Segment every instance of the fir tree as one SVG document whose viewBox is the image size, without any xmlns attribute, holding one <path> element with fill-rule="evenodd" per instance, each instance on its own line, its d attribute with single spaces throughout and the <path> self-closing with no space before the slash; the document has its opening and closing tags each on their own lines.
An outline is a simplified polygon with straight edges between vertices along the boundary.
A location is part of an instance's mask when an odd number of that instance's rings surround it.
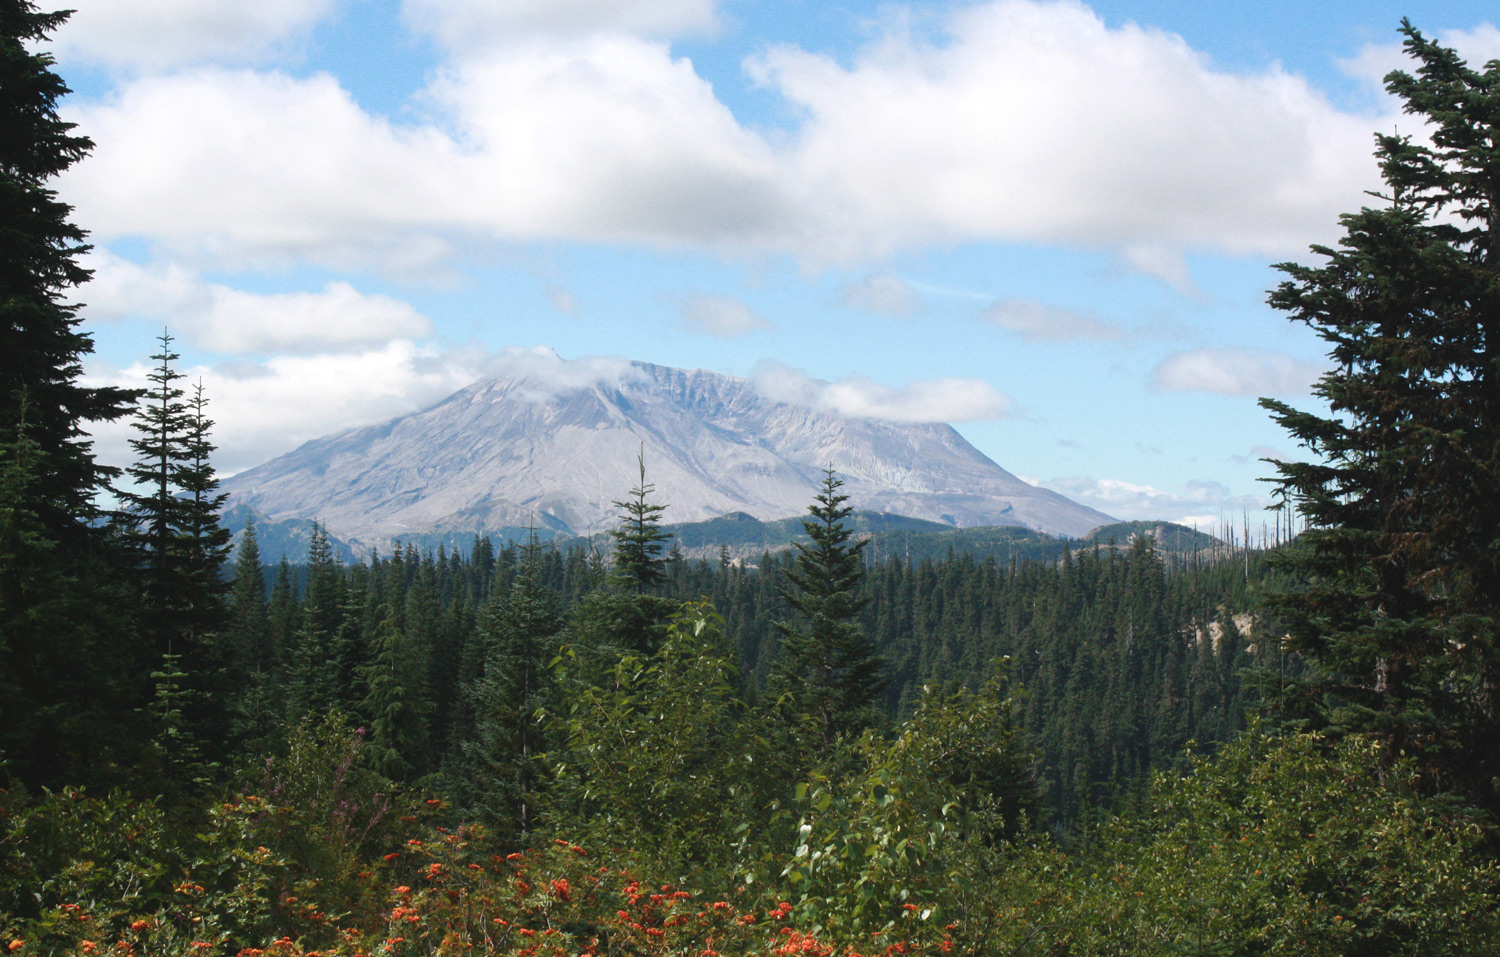
<svg viewBox="0 0 1500 957">
<path fill-rule="evenodd" d="M 1330 344 L 1334 367 L 1314 389 L 1332 411 L 1324 416 L 1263 399 L 1274 418 L 1319 459 L 1278 464 L 1278 492 L 1309 528 L 1277 561 L 1299 584 L 1274 600 L 1289 627 L 1287 646 L 1316 663 L 1311 675 L 1280 682 L 1280 706 L 1337 730 L 1377 733 L 1389 756 L 1420 755 L 1440 783 L 1459 786 L 1498 808 L 1495 690 L 1500 683 L 1500 355 L 1500 207 L 1500 60 L 1478 72 L 1404 22 L 1405 50 L 1417 63 L 1416 75 L 1393 71 L 1385 81 L 1407 111 L 1431 126 L 1431 147 L 1397 135 L 1378 135 L 1376 152 L 1388 191 L 1381 206 L 1345 216 L 1339 248 L 1314 247 L 1322 265 L 1281 265 L 1290 278 L 1271 295 L 1271 304 L 1307 324 Z"/>
<path fill-rule="evenodd" d="M 648 501 L 656 488 L 647 482 L 643 451 L 638 458 L 640 482 L 630 491 L 628 500 L 612 502 L 621 511 L 620 524 L 609 533 L 615 542 L 612 554 L 615 579 L 622 587 L 639 595 L 657 590 L 667 579 L 666 562 L 662 555 L 665 541 L 673 536 L 660 528 L 660 519 L 667 506 Z"/>
<path fill-rule="evenodd" d="M 844 485 L 830 468 L 802 526 L 811 542 L 795 542 L 795 563 L 785 571 L 788 587 L 781 590 L 781 596 L 799 620 L 774 624 L 781 638 L 780 654 L 774 665 L 769 688 L 774 695 L 788 696 L 791 713 L 811 720 L 819 746 L 826 750 L 841 736 L 856 732 L 877 722 L 874 706 L 886 684 L 883 662 L 856 619 L 868 601 L 857 594 L 863 575 L 861 556 L 864 542 L 851 542 L 852 533 L 845 523 L 853 509 L 844 505 L 849 497 L 837 491 Z"/>
<path fill-rule="evenodd" d="M 94 497 L 118 471 L 96 463 L 84 432 L 85 423 L 113 420 L 128 414 L 137 392 L 81 384 L 81 359 L 93 351 L 92 338 L 81 330 L 77 306 L 66 301 L 65 293 L 86 281 L 91 274 L 76 261 L 87 249 L 84 231 L 68 220 L 71 210 L 46 184 L 85 156 L 93 144 L 57 116 L 57 103 L 69 90 L 51 69 L 53 57 L 34 48 L 66 20 L 68 12 L 40 14 L 29 0 L 0 0 L 0 147 L 0 301 L 0 440 L 14 440 L 24 402 L 29 440 L 37 445 L 36 474 L 31 509 L 51 537 L 71 550 L 98 530 L 88 522 L 95 514 Z"/>
<path fill-rule="evenodd" d="M 493 593 L 481 612 L 478 639 L 483 655 L 482 673 L 466 691 L 471 700 L 475 723 L 473 737 L 462 745 L 464 790 L 468 803 L 484 817 L 510 834 L 524 836 L 534 827 L 540 776 L 539 758 L 548 748 L 543 712 L 552 702 L 552 678 L 548 663 L 555 658 L 562 621 L 555 594 L 538 582 L 538 549 L 534 536 L 529 543 L 519 572 L 507 591 Z"/>
</svg>

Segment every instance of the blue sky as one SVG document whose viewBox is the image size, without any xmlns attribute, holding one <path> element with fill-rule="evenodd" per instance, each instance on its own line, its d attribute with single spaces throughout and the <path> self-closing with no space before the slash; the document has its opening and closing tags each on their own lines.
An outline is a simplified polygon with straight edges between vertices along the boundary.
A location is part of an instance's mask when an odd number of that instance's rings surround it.
<svg viewBox="0 0 1500 957">
<path fill-rule="evenodd" d="M 320 435 L 417 409 L 480 377 L 519 369 L 562 377 L 607 376 L 624 358 L 731 373 L 851 414 L 950 422 L 1004 468 L 1119 517 L 1259 524 L 1269 457 L 1297 454 L 1255 403 L 1266 394 L 1306 405 L 1325 350 L 1314 336 L 1264 306 L 1280 261 L 1309 258 L 1307 245 L 1337 240 L 1337 214 L 1357 208 L 1378 183 L 1370 151 L 1374 130 L 1422 131 L 1383 92 L 1378 78 L 1402 62 L 1396 29 L 1403 14 L 1477 63 L 1500 55 L 1492 4 L 1075 2 L 772 3 L 722 0 L 72 0 L 78 11 L 51 46 L 73 93 L 63 110 L 97 145 L 57 186 L 95 242 L 95 280 L 80 292 L 98 350 L 87 371 L 94 380 L 138 384 L 163 325 L 177 337 L 185 370 L 206 383 L 225 472 L 239 471 Z M 97 435 L 105 457 L 124 458 L 124 432 Z"/>
</svg>

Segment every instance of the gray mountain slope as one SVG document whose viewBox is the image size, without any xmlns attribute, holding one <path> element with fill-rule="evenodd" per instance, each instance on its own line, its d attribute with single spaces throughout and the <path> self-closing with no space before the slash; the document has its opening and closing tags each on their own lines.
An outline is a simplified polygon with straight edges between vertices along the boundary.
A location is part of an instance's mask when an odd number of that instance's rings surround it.
<svg viewBox="0 0 1500 957">
<path fill-rule="evenodd" d="M 637 481 L 636 457 L 644 449 L 647 473 L 669 522 L 694 522 L 737 511 L 768 520 L 804 514 L 827 465 L 837 470 L 854 507 L 926 519 L 954 526 L 1019 525 L 1057 535 L 1080 536 L 1113 518 L 1021 481 L 982 454 L 945 423 L 914 424 L 852 418 L 761 397 L 745 379 L 634 362 L 623 381 L 555 393 L 537 381 L 504 378 L 481 381 L 420 412 L 379 425 L 325 437 L 224 481 L 232 506 L 245 505 L 272 520 L 313 517 L 354 546 L 388 548 L 391 540 L 426 532 L 479 533 L 530 526 L 585 535 L 615 526 L 619 501 Z"/>
</svg>

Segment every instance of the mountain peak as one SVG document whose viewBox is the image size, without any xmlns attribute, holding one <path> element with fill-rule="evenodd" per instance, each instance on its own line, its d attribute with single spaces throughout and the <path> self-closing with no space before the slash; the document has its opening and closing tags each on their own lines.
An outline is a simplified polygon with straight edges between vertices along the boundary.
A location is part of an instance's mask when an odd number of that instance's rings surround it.
<svg viewBox="0 0 1500 957">
<path fill-rule="evenodd" d="M 393 539 L 427 533 L 490 534 L 532 526 L 583 535 L 615 526 L 615 502 L 632 486 L 640 453 L 670 522 L 696 522 L 739 511 L 765 521 L 803 514 L 826 467 L 837 470 L 854 507 L 956 525 L 1020 525 L 1053 534 L 1079 536 L 1113 518 L 1025 483 L 980 453 L 949 425 L 857 418 L 761 395 L 748 380 L 701 370 L 685 370 L 639 362 L 611 362 L 574 370 L 566 377 L 518 372 L 473 383 L 427 409 L 377 425 L 322 438 L 223 482 L 232 505 L 245 505 L 270 519 L 320 519 L 332 533 L 356 546 L 386 548 Z"/>
</svg>

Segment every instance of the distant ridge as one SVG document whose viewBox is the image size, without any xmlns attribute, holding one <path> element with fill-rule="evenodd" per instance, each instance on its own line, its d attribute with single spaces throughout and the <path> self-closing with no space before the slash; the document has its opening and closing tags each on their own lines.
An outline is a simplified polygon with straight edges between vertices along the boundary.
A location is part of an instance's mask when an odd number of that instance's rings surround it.
<svg viewBox="0 0 1500 957">
<path fill-rule="evenodd" d="M 766 521 L 803 515 L 826 465 L 836 468 L 854 507 L 955 527 L 1021 526 L 1057 536 L 1078 537 L 1115 520 L 1055 493 L 1026 484 L 979 452 L 949 425 L 854 418 L 760 396 L 746 379 L 633 362 L 618 379 L 560 389 L 541 379 L 510 377 L 482 380 L 419 412 L 378 425 L 321 438 L 223 482 L 231 507 L 244 506 L 268 521 L 315 520 L 351 548 L 388 550 L 392 541 L 491 535 L 497 539 L 534 525 L 548 538 L 592 534 L 614 526 L 618 511 L 613 504 L 636 482 L 636 457 L 643 449 L 648 473 L 671 523 L 699 522 L 739 512 Z"/>
</svg>

